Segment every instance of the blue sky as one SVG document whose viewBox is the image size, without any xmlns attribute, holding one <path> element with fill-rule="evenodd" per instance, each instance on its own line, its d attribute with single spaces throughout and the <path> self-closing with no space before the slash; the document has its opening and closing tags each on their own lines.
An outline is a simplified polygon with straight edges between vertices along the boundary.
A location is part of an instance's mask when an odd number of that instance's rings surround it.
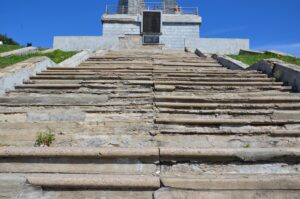
<svg viewBox="0 0 300 199">
<path fill-rule="evenodd" d="M 178 0 L 179 4 L 186 7 L 193 6 L 199 7 L 200 14 L 203 18 L 203 23 L 201 29 L 201 37 L 226 38 L 250 38 L 252 49 L 274 49 L 300 56 L 300 0 Z M 36 46 L 43 46 L 48 47 L 52 46 L 53 36 L 58 35 L 74 36 L 89 35 L 100 35 L 102 31 L 101 27 L 100 18 L 105 9 L 105 4 L 115 4 L 118 0 L 0 0 L 1 5 L 0 18 L 0 33 L 4 33 L 15 39 L 23 45 L 30 41 Z"/>
</svg>

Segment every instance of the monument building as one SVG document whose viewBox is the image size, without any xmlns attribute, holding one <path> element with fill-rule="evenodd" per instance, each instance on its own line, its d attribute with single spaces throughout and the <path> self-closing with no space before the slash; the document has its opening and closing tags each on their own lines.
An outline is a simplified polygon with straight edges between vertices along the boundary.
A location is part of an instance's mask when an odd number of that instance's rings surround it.
<svg viewBox="0 0 300 199">
<path fill-rule="evenodd" d="M 186 38 L 198 38 L 200 33 L 201 18 L 198 14 L 198 8 L 196 7 L 188 8 L 179 6 L 175 0 L 166 0 L 156 3 L 138 0 L 120 0 L 117 8 L 114 6 L 107 6 L 106 13 L 102 16 L 103 30 L 103 36 L 114 36 L 119 37 L 134 36 L 141 37 L 143 44 L 159 44 L 167 48 L 184 48 L 184 43 Z"/>
<path fill-rule="evenodd" d="M 102 36 L 85 36 L 77 37 L 69 36 L 58 36 L 54 38 L 54 48 L 58 48 L 62 50 L 69 51 L 88 49 L 95 50 L 106 50 L 135 49 L 147 45 L 155 45 L 163 49 L 183 50 L 186 48 L 194 49 L 198 48 L 207 53 L 230 54 L 237 54 L 242 49 L 249 49 L 249 39 L 236 39 L 204 38 L 200 37 L 200 29 L 202 22 L 202 17 L 200 16 L 198 7 L 187 7 L 178 4 L 177 0 L 162 0 L 154 2 L 147 0 L 119 0 L 117 4 L 113 5 L 106 5 L 104 13 L 101 18 L 103 29 Z"/>
</svg>

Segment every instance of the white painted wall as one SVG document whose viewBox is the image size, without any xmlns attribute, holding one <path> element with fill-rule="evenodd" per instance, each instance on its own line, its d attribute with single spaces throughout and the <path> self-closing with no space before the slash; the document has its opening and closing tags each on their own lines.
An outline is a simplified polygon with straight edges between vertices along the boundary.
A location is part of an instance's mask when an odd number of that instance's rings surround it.
<svg viewBox="0 0 300 199">
<path fill-rule="evenodd" d="M 199 38 L 200 30 L 199 24 L 176 23 L 164 23 L 162 27 L 162 36 L 160 37 L 161 41 L 161 43 L 165 45 L 166 48 L 171 49 L 181 49 L 183 50 L 185 46 L 185 39 L 189 38 L 194 39 L 195 39 Z"/>
<path fill-rule="evenodd" d="M 119 38 L 117 37 L 111 37 L 91 36 L 58 36 L 54 37 L 54 44 L 53 48 L 60 49 L 64 51 L 77 51 L 89 49 L 90 50 L 105 50 L 118 49 L 119 47 Z"/>
<path fill-rule="evenodd" d="M 103 26 L 103 36 L 106 37 L 106 36 L 110 37 L 114 37 L 123 36 L 127 34 L 140 34 L 141 30 L 140 29 L 140 24 L 138 23 L 104 23 Z"/>
<path fill-rule="evenodd" d="M 250 43 L 249 39 L 229 39 L 209 38 L 187 38 L 185 41 L 185 47 L 195 50 L 197 47 L 201 52 L 205 53 L 214 54 L 222 54 L 220 55 L 227 54 L 239 54 L 240 49 L 249 49 Z"/>
</svg>

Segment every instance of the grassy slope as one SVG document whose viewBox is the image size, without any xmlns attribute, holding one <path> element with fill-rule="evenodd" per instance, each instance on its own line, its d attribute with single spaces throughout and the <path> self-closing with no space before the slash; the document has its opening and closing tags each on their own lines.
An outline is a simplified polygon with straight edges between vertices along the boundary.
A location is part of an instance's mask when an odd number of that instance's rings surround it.
<svg viewBox="0 0 300 199">
<path fill-rule="evenodd" d="M 77 53 L 75 52 L 64 52 L 60 50 L 53 51 L 55 52 L 45 54 L 39 53 L 31 54 L 27 55 L 23 55 L 4 57 L 0 58 L 0 69 L 17 63 L 28 59 L 34 57 L 42 56 L 46 56 L 53 60 L 55 63 L 59 63 L 71 57 Z"/>
<path fill-rule="evenodd" d="M 300 66 L 300 58 L 298 58 L 287 56 L 282 56 L 271 53 L 259 54 L 253 54 L 247 53 L 249 54 L 237 55 L 230 55 L 231 58 L 241 61 L 246 64 L 251 65 L 256 63 L 261 60 L 266 59 L 275 58 L 283 61 L 289 63 L 293 64 L 298 65 Z"/>
<path fill-rule="evenodd" d="M 0 45 L 0 53 L 7 52 L 22 48 L 22 46 L 14 45 Z"/>
</svg>

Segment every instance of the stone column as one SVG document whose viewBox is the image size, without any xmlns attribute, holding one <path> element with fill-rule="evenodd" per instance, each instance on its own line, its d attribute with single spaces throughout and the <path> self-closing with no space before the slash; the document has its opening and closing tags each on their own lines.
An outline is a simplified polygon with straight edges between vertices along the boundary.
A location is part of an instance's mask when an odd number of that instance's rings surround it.
<svg viewBox="0 0 300 199">
<path fill-rule="evenodd" d="M 175 12 L 175 8 L 177 5 L 177 0 L 164 0 L 165 8 L 165 13 L 168 14 L 174 14 Z"/>
<path fill-rule="evenodd" d="M 119 6 L 118 4 L 119 13 L 122 14 L 130 14 L 134 15 L 140 13 L 141 9 L 142 11 L 144 0 L 119 0 Z"/>
</svg>

